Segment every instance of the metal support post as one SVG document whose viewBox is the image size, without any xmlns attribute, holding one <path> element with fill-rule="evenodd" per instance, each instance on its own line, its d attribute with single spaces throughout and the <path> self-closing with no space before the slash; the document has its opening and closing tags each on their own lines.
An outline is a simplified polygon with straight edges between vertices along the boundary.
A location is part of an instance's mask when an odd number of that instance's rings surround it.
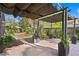
<svg viewBox="0 0 79 59">
<path fill-rule="evenodd" d="M 74 18 L 74 22 L 73 31 L 72 42 L 72 44 L 76 44 L 77 43 L 77 39 L 78 39 L 75 33 L 76 29 L 75 24 L 76 26 L 76 18 Z"/>
<path fill-rule="evenodd" d="M 76 22 L 76 18 L 74 18 L 74 25 L 73 29 L 74 35 L 75 37 L 75 33 L 76 27 L 75 29 Z"/>
<path fill-rule="evenodd" d="M 62 20 L 62 40 L 66 40 L 67 34 L 67 17 L 68 19 L 67 13 L 67 9 L 63 9 Z"/>
</svg>

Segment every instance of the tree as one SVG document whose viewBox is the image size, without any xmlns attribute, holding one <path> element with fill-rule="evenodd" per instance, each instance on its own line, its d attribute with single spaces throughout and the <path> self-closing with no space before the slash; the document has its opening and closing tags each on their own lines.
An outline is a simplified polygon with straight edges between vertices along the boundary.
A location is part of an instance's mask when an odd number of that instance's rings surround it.
<svg viewBox="0 0 79 59">
<path fill-rule="evenodd" d="M 8 34 L 14 34 L 15 32 L 15 28 L 16 24 L 15 19 L 11 18 L 7 18 L 9 19 L 5 20 L 5 33 Z"/>
<path fill-rule="evenodd" d="M 5 29 L 6 34 L 14 34 L 15 32 L 15 24 L 16 26 L 15 20 L 11 20 L 13 21 L 6 22 Z"/>
<path fill-rule="evenodd" d="M 42 39 L 43 38 L 47 36 L 46 31 L 44 28 L 44 25 L 41 24 L 40 26 L 39 35 Z"/>
<path fill-rule="evenodd" d="M 22 19 L 19 23 L 20 28 L 21 26 L 22 32 L 31 33 L 32 35 L 33 29 L 32 24 L 32 20 L 30 18 L 22 17 Z"/>
</svg>

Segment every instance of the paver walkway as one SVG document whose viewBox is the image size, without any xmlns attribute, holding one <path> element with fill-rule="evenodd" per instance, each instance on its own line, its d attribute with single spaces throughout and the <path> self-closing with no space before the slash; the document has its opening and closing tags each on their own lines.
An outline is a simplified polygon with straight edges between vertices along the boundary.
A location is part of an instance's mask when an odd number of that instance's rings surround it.
<svg viewBox="0 0 79 59">
<path fill-rule="evenodd" d="M 69 56 L 79 56 L 79 43 L 75 44 L 70 44 L 70 49 Z"/>
<path fill-rule="evenodd" d="M 57 42 L 54 42 L 50 40 L 42 40 L 39 42 L 34 44 L 26 42 L 27 41 L 21 40 L 21 42 L 25 43 L 18 46 L 15 46 L 11 48 L 6 49 L 4 53 L 7 55 L 12 56 L 57 56 L 58 52 L 57 50 L 59 49 L 57 49 L 58 45 L 57 47 Z M 54 39 L 54 41 L 55 41 L 55 40 Z"/>
</svg>

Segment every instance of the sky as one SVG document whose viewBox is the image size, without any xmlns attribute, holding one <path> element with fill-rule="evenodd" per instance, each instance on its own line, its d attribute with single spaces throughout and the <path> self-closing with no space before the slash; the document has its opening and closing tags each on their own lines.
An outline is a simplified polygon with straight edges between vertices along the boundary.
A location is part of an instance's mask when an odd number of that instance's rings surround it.
<svg viewBox="0 0 79 59">
<path fill-rule="evenodd" d="M 79 19 L 79 3 L 59 3 L 61 7 L 68 7 L 69 11 L 70 10 L 69 14 L 75 17 L 78 17 Z M 58 4 L 56 3 L 52 3 L 53 6 L 54 4 L 54 6 Z"/>
<path fill-rule="evenodd" d="M 68 9 L 72 10 L 69 12 L 71 15 L 79 18 L 79 3 L 62 3 L 59 5 L 66 7 L 68 7 Z"/>
<path fill-rule="evenodd" d="M 5 14 L 5 19 L 8 20 L 14 20 L 14 18 L 16 22 L 20 22 L 18 21 L 22 20 L 22 18 L 18 16 L 15 18 L 13 15 L 9 14 Z"/>
<path fill-rule="evenodd" d="M 79 3 L 61 3 L 59 4 L 63 7 L 69 7 L 67 8 L 71 11 L 69 12 L 70 14 L 71 15 L 74 17 L 78 17 L 79 19 Z M 14 18 L 13 15 L 9 15 L 5 14 L 5 18 L 8 19 L 13 19 Z M 19 23 L 19 19 L 21 19 L 19 16 L 15 18 L 17 23 L 18 21 Z M 56 3 L 52 3 L 52 5 L 56 6 L 58 4 Z"/>
</svg>

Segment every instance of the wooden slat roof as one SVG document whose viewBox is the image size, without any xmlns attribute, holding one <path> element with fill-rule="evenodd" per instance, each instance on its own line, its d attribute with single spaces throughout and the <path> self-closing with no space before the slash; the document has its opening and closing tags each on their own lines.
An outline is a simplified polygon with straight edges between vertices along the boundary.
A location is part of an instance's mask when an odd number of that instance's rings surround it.
<svg viewBox="0 0 79 59">
<path fill-rule="evenodd" d="M 2 11 L 9 14 L 14 14 L 16 16 L 20 16 L 34 19 L 45 16 L 46 15 L 52 14 L 53 12 L 57 11 L 57 9 L 49 3 L 0 3 L 1 8 L 2 6 Z M 61 20 L 62 17 L 61 14 L 60 15 L 51 17 L 53 20 L 53 21 L 57 21 Z M 46 21 L 50 21 L 48 20 L 50 18 L 48 18 L 43 20 Z"/>
</svg>

